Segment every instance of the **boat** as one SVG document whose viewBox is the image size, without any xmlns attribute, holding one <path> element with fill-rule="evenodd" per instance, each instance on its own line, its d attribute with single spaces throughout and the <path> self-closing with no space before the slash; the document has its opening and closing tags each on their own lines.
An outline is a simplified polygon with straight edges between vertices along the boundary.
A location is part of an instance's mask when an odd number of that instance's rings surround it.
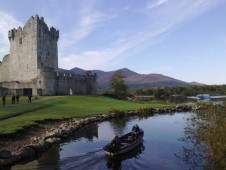
<svg viewBox="0 0 226 170">
<path fill-rule="evenodd" d="M 199 94 L 196 96 L 198 100 L 209 100 L 210 99 L 210 95 L 208 94 Z"/>
<path fill-rule="evenodd" d="M 140 129 L 139 132 L 136 133 L 132 132 L 126 134 L 120 137 L 119 138 L 120 144 L 119 142 L 118 146 L 113 144 L 113 142 L 110 143 L 103 147 L 103 149 L 108 155 L 113 156 L 119 155 L 123 154 L 132 150 L 141 144 L 143 140 L 143 137 L 144 133 L 142 129 Z"/>
</svg>

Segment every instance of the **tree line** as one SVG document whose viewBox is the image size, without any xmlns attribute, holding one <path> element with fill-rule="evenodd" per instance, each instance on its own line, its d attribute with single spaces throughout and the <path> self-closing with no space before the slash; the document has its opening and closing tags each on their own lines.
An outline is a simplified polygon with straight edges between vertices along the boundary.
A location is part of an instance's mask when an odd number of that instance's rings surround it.
<svg viewBox="0 0 226 170">
<path fill-rule="evenodd" d="M 135 95 L 136 96 L 153 96 L 156 98 L 167 97 L 173 95 L 191 96 L 195 96 L 198 94 L 220 95 L 226 95 L 226 85 L 195 85 L 183 87 L 179 86 L 173 87 L 159 87 L 145 88 L 133 89 L 129 89 L 124 80 L 125 77 L 121 71 L 118 71 L 114 72 L 109 82 L 109 84 L 111 88 L 111 90 L 105 91 L 104 94 L 105 95 L 111 96 L 119 99 L 123 99 L 129 96 Z"/>
<path fill-rule="evenodd" d="M 193 86 L 179 87 L 166 87 L 162 88 L 158 87 L 149 88 L 131 89 L 130 92 L 131 93 L 135 95 L 147 95 L 154 96 L 157 98 L 161 97 L 162 96 L 181 95 L 188 96 L 196 96 L 197 94 L 201 94 L 220 95 L 226 95 L 226 85 L 191 85 Z"/>
</svg>

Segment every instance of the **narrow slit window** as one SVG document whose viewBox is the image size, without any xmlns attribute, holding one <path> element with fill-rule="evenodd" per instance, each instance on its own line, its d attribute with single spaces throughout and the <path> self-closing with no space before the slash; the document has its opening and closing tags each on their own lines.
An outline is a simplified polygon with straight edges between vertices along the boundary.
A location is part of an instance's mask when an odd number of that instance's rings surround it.
<svg viewBox="0 0 226 170">
<path fill-rule="evenodd" d="M 19 38 L 19 44 L 22 44 L 22 38 Z"/>
</svg>

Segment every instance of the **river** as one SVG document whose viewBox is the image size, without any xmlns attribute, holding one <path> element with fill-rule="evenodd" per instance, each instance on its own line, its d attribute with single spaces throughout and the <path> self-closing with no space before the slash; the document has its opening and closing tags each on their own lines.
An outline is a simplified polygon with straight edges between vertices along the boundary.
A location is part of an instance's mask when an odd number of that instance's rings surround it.
<svg viewBox="0 0 226 170">
<path fill-rule="evenodd" d="M 80 170 L 78 169 L 87 170 L 92 169 L 96 170 L 115 169 L 123 169 L 127 170 L 132 169 L 143 169 L 141 170 L 150 169 L 166 170 L 181 169 L 190 169 L 192 165 L 187 163 L 183 156 L 184 150 L 187 144 L 180 139 L 184 137 L 184 130 L 188 125 L 186 120 L 189 118 L 192 113 L 176 113 L 172 114 L 167 114 L 161 115 L 157 114 L 149 117 L 130 117 L 113 120 L 87 126 L 78 132 L 76 132 L 71 138 L 66 140 L 60 146 L 53 147 L 47 152 L 40 157 L 28 163 L 12 166 L 12 170 L 26 169 L 27 170 L 32 169 L 47 170 Z M 144 131 L 144 138 L 143 143 L 131 152 L 115 158 L 109 158 L 101 148 L 113 139 L 114 135 L 122 135 L 131 131 L 133 124 L 138 124 Z"/>
</svg>

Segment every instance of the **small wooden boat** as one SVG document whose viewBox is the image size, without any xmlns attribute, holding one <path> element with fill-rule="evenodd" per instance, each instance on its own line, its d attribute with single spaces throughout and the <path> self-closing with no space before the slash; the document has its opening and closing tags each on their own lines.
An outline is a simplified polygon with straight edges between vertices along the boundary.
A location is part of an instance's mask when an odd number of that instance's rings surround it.
<svg viewBox="0 0 226 170">
<path fill-rule="evenodd" d="M 142 143 L 143 139 L 144 132 L 141 128 L 140 131 L 136 133 L 132 132 L 131 132 L 120 137 L 119 138 L 120 143 L 116 145 L 112 142 L 103 147 L 104 150 L 108 155 L 113 156 L 122 154 L 130 151 L 135 148 L 140 144 Z"/>
</svg>

